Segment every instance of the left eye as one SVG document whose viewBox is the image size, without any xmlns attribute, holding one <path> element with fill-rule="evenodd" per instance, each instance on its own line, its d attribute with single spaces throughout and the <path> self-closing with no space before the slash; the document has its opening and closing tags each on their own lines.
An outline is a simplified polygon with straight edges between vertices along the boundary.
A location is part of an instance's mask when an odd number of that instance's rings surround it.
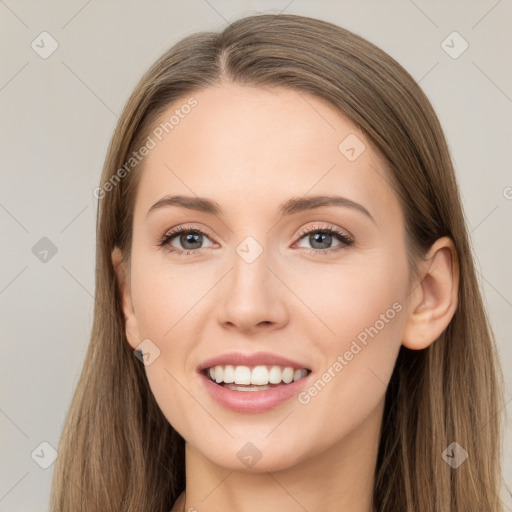
<svg viewBox="0 0 512 512">
<path fill-rule="evenodd" d="M 345 236 L 338 232 L 330 229 L 316 229 L 305 232 L 298 241 L 306 240 L 309 242 L 313 249 L 324 250 L 333 249 L 333 248 L 343 244 L 348 245 L 350 244 L 350 240 Z M 332 244 L 334 239 L 338 239 L 338 244 L 333 247 Z M 329 247 L 322 246 L 322 244 L 328 244 Z"/>
</svg>

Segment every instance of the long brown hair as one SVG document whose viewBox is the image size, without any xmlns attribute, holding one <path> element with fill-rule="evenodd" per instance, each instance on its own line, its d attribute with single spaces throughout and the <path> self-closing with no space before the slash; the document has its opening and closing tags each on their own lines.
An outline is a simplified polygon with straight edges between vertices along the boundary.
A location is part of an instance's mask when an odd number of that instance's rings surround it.
<svg viewBox="0 0 512 512">
<path fill-rule="evenodd" d="M 374 507 L 378 512 L 434 512 L 503 511 L 498 495 L 502 478 L 500 464 L 503 401 L 502 378 L 494 337 L 482 303 L 455 174 L 442 128 L 428 99 L 407 71 L 382 50 L 355 34 L 327 22 L 303 16 L 259 14 L 237 20 L 220 33 L 202 32 L 187 37 L 171 48 L 145 73 L 127 102 L 111 140 L 103 170 L 97 220 L 96 288 L 94 318 L 89 348 L 60 441 L 52 488 L 52 511 L 169 511 L 185 485 L 184 441 L 164 417 L 151 393 L 144 369 L 126 340 L 124 320 L 111 254 L 116 245 L 128 261 L 130 256 L 134 202 L 141 167 L 118 172 L 150 132 L 156 120 L 173 102 L 182 101 L 202 89 L 225 82 L 259 87 L 285 87 L 326 99 L 360 128 L 388 164 L 405 218 L 408 250 L 414 264 L 440 236 L 450 236 L 458 253 L 460 280 L 457 311 L 444 333 L 428 349 L 413 351 L 402 346 L 387 390 L 375 478 Z M 444 460 L 442 452 L 455 441 L 468 453 L 468 459 L 455 469 Z"/>
</svg>

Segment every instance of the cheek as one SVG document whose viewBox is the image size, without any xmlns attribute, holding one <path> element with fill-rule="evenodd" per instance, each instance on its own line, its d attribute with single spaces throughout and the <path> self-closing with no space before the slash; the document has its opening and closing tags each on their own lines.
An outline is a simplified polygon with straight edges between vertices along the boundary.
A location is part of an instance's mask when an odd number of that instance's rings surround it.
<svg viewBox="0 0 512 512">
<path fill-rule="evenodd" d="M 311 262 L 301 262 L 304 268 L 295 267 L 290 270 L 285 271 L 283 280 L 292 284 L 294 292 L 308 308 L 299 305 L 305 315 L 304 326 L 308 332 L 308 338 L 318 345 L 319 352 L 328 355 L 332 358 L 334 352 L 346 349 L 348 344 L 359 335 L 361 342 L 365 340 L 365 329 L 375 325 L 379 331 L 379 337 L 388 338 L 400 332 L 402 317 L 397 310 L 403 310 L 408 278 L 408 269 L 405 255 L 398 251 L 394 254 L 391 248 L 367 253 L 360 257 L 348 256 L 346 261 L 333 265 L 318 265 L 313 271 L 306 266 Z"/>
<path fill-rule="evenodd" d="M 321 312 L 321 319 L 333 332 L 323 336 L 314 336 L 311 331 L 308 337 L 316 344 L 317 352 L 322 355 L 322 364 L 316 379 L 300 398 L 311 423 L 312 429 L 328 445 L 358 426 L 383 400 L 401 344 L 401 333 L 403 329 L 405 312 L 404 300 L 408 279 L 406 258 L 388 253 L 369 258 L 365 265 L 347 268 L 331 274 L 329 279 L 321 273 L 315 281 L 319 286 L 310 289 L 308 297 L 316 310 Z M 327 417 L 329 427 L 325 424 Z"/>
<path fill-rule="evenodd" d="M 215 276 L 210 272 L 202 274 L 192 265 L 172 265 L 163 257 L 152 255 L 138 255 L 133 253 L 132 296 L 140 338 L 151 340 L 159 350 L 159 355 L 145 370 L 152 393 L 162 412 L 169 422 L 186 439 L 204 419 L 204 412 L 201 408 L 194 409 L 195 402 L 190 398 L 190 376 L 194 374 L 191 355 L 202 336 L 205 326 L 204 308 L 207 303 L 207 294 L 215 283 Z"/>
<path fill-rule="evenodd" d="M 207 291 L 212 287 L 214 281 L 211 272 L 202 274 L 192 265 L 172 263 L 165 255 L 144 254 L 138 258 L 134 257 L 134 261 L 132 277 L 132 296 L 138 327 L 141 337 L 153 339 L 162 351 L 168 350 L 170 344 L 174 350 L 194 337 L 195 331 L 199 332 L 201 326 L 199 320 L 193 320 L 200 308 L 199 303 L 206 298 Z M 183 335 L 185 329 L 188 335 Z"/>
</svg>

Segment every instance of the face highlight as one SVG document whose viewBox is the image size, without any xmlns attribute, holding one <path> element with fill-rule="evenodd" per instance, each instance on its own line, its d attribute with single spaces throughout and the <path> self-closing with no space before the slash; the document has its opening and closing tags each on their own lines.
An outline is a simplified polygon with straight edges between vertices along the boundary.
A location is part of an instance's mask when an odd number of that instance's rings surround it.
<svg viewBox="0 0 512 512">
<path fill-rule="evenodd" d="M 265 89 L 226 84 L 193 94 L 198 105 L 145 156 L 135 204 L 129 286 L 130 299 L 125 305 L 127 339 L 134 349 L 145 339 L 158 348 L 160 354 L 145 368 L 151 389 L 164 415 L 196 453 L 212 464 L 231 469 L 266 471 L 288 468 L 333 450 L 349 455 L 355 439 L 380 425 L 385 392 L 402 340 L 409 276 L 403 216 L 396 194 L 389 185 L 384 164 L 363 134 L 331 105 L 317 97 L 281 88 Z M 226 403 L 212 386 L 240 395 L 239 407 L 233 407 L 234 397 Z M 249 386 L 253 377 L 261 391 L 235 390 L 236 386 Z M 244 463 L 245 451 L 259 459 L 253 468 Z M 176 108 L 173 104 L 161 119 L 167 119 Z M 284 388 L 294 386 L 288 397 Z M 258 401 L 259 392 L 269 397 Z"/>
</svg>

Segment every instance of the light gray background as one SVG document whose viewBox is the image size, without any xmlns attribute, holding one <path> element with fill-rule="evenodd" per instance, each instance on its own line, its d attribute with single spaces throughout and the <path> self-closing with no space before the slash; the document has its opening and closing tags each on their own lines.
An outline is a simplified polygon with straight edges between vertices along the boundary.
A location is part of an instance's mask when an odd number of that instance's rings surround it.
<svg viewBox="0 0 512 512">
<path fill-rule="evenodd" d="M 510 333 L 512 306 L 511 246 L 512 174 L 512 70 L 510 52 L 512 45 L 512 0 L 430 2 L 419 0 L 386 1 L 275 1 L 195 0 L 187 2 L 169 1 L 54 1 L 48 2 L 0 0 L 0 50 L 1 164 L 0 217 L 1 228 L 0 303 L 2 341 L 0 415 L 1 440 L 0 511 L 47 511 L 53 465 L 44 470 L 30 456 L 43 440 L 57 448 L 62 426 L 83 362 L 92 323 L 94 284 L 96 202 L 91 191 L 97 186 L 109 140 L 122 107 L 142 73 L 170 46 L 192 32 L 223 29 L 228 22 L 256 12 L 301 14 L 325 19 L 362 35 L 397 59 L 417 80 L 430 98 L 445 130 L 456 167 L 486 303 L 496 336 L 507 381 L 506 399 L 509 416 L 512 408 L 512 347 Z M 44 60 L 30 45 L 45 30 L 59 43 L 56 51 Z M 451 58 L 441 44 L 455 30 L 470 44 L 458 58 Z M 512 489 L 512 430 L 509 423 L 505 440 L 504 479 Z M 44 263 L 31 250 L 42 237 L 50 238 L 58 252 Z M 512 510 L 512 497 L 504 491 L 505 510 Z M 38 449 L 39 461 L 47 457 L 48 449 Z M 457 51 L 462 41 L 447 41 Z"/>
</svg>

